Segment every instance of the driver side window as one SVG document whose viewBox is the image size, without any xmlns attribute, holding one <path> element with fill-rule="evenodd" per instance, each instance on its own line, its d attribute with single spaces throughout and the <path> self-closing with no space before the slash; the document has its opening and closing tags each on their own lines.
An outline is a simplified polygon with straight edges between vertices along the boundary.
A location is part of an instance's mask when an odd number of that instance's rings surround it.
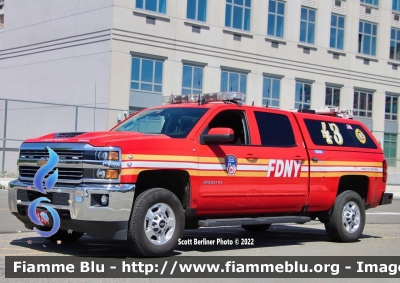
<svg viewBox="0 0 400 283">
<path fill-rule="evenodd" d="M 246 117 L 244 111 L 238 110 L 226 110 L 217 114 L 210 122 L 206 130 L 206 134 L 210 129 L 219 127 L 227 128 L 231 128 L 234 132 L 234 137 L 233 141 L 224 143 L 222 144 L 239 145 L 249 145 L 250 143 L 249 134 Z"/>
</svg>

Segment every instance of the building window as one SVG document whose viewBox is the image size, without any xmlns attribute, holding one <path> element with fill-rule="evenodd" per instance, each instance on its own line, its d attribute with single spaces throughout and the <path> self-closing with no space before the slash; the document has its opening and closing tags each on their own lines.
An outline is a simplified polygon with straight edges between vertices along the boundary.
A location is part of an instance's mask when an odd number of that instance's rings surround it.
<svg viewBox="0 0 400 283">
<path fill-rule="evenodd" d="M 333 14 L 331 16 L 331 20 L 330 41 L 330 47 L 333 48 L 339 49 L 343 49 L 344 37 L 344 30 L 345 18 L 341 16 Z"/>
<path fill-rule="evenodd" d="M 377 30 L 377 26 L 378 25 L 367 22 L 361 21 L 359 23 L 359 33 L 358 46 L 359 44 L 358 52 L 362 54 L 370 55 L 375 56 L 376 54 L 376 50 Z"/>
<path fill-rule="evenodd" d="M 398 29 L 392 28 L 391 31 L 390 53 L 390 59 L 399 60 L 400 60 L 400 30 Z"/>
<path fill-rule="evenodd" d="M 207 0 L 187 0 L 187 18 L 199 21 L 201 21 L 206 22 L 206 18 Z"/>
<path fill-rule="evenodd" d="M 361 3 L 364 3 L 373 5 L 378 6 L 379 2 L 378 0 L 360 0 Z"/>
<path fill-rule="evenodd" d="M 279 108 L 280 92 L 280 82 L 281 80 L 276 78 L 264 77 L 263 82 L 263 84 L 262 105 L 270 107 L 274 107 Z"/>
<path fill-rule="evenodd" d="M 354 114 L 355 116 L 364 117 L 372 117 L 372 93 L 370 93 L 359 91 L 355 91 L 354 94 L 354 100 L 353 104 Z"/>
<path fill-rule="evenodd" d="M 136 8 L 144 9 L 147 10 L 155 12 L 164 13 L 165 15 L 166 11 L 166 1 L 168 0 L 136 0 Z"/>
<path fill-rule="evenodd" d="M 227 71 L 222 71 L 221 74 L 221 91 L 224 92 L 240 92 L 244 94 L 245 94 L 244 101 L 245 103 L 246 99 L 247 79 L 247 74 L 243 73 Z"/>
<path fill-rule="evenodd" d="M 251 0 L 226 0 L 225 27 L 231 27 L 248 31 L 250 30 L 250 16 L 251 4 Z"/>
<path fill-rule="evenodd" d="M 182 90 L 182 94 L 198 94 L 202 93 L 203 81 L 203 68 L 201 67 L 187 65 L 183 65 L 183 69 Z"/>
<path fill-rule="evenodd" d="M 4 1 L 6 0 L 0 0 L 0 28 L 1 30 L 4 26 L 4 11 L 5 7 L 4 9 L 5 6 Z"/>
<path fill-rule="evenodd" d="M 268 24 L 267 33 L 269 36 L 273 36 L 283 38 L 284 28 L 284 17 L 285 3 L 280 1 L 269 0 L 268 17 Z"/>
<path fill-rule="evenodd" d="M 385 114 L 385 119 L 390 120 L 397 120 L 398 110 L 398 96 L 396 96 L 386 95 Z"/>
<path fill-rule="evenodd" d="M 300 41 L 312 44 L 314 44 L 315 31 L 315 27 L 316 11 L 308 8 L 302 7 L 301 10 L 300 34 Z"/>
<path fill-rule="evenodd" d="M 392 3 L 392 9 L 396 11 L 400 11 L 400 0 L 393 0 Z"/>
<path fill-rule="evenodd" d="M 311 103 L 311 84 L 300 82 L 296 82 L 295 104 L 295 109 L 310 109 Z"/>
<path fill-rule="evenodd" d="M 158 93 L 162 93 L 162 84 L 163 66 L 163 62 L 161 61 L 137 57 L 133 57 L 132 60 L 131 85 L 131 89 L 136 90 L 152 92 Z"/>
<path fill-rule="evenodd" d="M 390 166 L 396 166 L 397 148 L 397 134 L 387 133 L 385 133 L 384 136 L 384 154 L 386 159 L 387 159 L 389 167 Z"/>
<path fill-rule="evenodd" d="M 341 106 L 340 105 L 340 92 L 341 92 L 340 88 L 335 87 L 331 87 L 327 86 L 326 88 L 325 103 L 326 106 L 337 107 Z"/>
</svg>

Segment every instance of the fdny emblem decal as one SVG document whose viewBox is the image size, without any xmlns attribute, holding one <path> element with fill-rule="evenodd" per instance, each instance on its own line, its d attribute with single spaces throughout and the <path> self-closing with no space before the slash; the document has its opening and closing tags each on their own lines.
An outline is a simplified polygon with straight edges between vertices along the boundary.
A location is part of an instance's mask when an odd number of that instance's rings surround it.
<svg viewBox="0 0 400 283">
<path fill-rule="evenodd" d="M 359 129 L 358 128 L 355 130 L 355 134 L 358 140 L 363 144 L 367 143 L 366 142 L 366 137 L 364 133 Z"/>
<path fill-rule="evenodd" d="M 234 176 L 236 172 L 237 168 L 237 158 L 233 155 L 227 155 L 225 158 L 225 166 L 228 176 Z"/>
</svg>

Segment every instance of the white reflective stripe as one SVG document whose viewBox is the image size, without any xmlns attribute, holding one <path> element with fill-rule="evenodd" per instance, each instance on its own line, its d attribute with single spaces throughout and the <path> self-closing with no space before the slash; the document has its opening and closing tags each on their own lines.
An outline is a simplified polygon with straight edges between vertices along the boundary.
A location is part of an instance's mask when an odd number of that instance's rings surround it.
<svg viewBox="0 0 400 283">
<path fill-rule="evenodd" d="M 319 167 L 315 166 L 311 166 L 311 171 L 314 172 L 334 172 L 339 171 L 358 172 L 383 172 L 383 170 L 382 168 L 374 167 L 362 167 L 346 166 L 348 167 L 342 166 L 328 166 L 322 167 L 324 166 Z"/>
<path fill-rule="evenodd" d="M 309 166 L 302 166 L 301 168 L 301 172 L 308 172 L 309 168 Z"/>
<path fill-rule="evenodd" d="M 174 162 L 143 162 L 138 161 L 134 162 L 122 162 L 122 168 L 176 168 L 189 169 L 212 170 L 226 170 L 225 164 L 214 164 L 196 163 Z M 236 170 L 249 171 L 267 171 L 269 166 L 265 165 L 238 165 Z M 130 166 L 127 164 L 130 163 Z"/>
</svg>

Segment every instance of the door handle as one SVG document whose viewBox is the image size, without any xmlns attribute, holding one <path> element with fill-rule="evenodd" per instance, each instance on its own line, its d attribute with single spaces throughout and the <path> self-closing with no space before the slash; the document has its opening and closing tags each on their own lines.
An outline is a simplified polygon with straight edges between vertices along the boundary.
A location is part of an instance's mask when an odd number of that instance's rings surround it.
<svg viewBox="0 0 400 283">
<path fill-rule="evenodd" d="M 318 162 L 318 158 L 314 157 L 310 159 L 314 162 Z"/>
<path fill-rule="evenodd" d="M 254 159 L 258 159 L 258 157 L 253 154 L 246 154 L 245 157 L 246 159 L 250 159 L 250 160 Z"/>
</svg>

